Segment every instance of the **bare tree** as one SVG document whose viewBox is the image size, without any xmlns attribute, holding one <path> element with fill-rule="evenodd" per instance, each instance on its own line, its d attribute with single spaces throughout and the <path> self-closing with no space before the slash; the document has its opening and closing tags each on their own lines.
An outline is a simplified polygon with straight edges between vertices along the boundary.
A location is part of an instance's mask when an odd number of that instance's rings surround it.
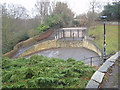
<svg viewBox="0 0 120 90">
<path fill-rule="evenodd" d="M 4 32 L 2 29 L 3 34 L 2 35 L 4 36 L 4 40 L 7 41 L 6 29 L 7 25 L 6 23 L 7 21 L 6 16 L 7 18 L 7 10 L 6 3 L 2 4 L 2 26 L 5 25 L 5 27 Z M 3 21 L 4 19 L 4 23 Z"/>
<path fill-rule="evenodd" d="M 100 8 L 101 10 L 102 4 L 96 0 L 92 0 L 90 3 L 90 7 L 91 11 L 89 11 L 87 15 L 88 15 L 88 19 L 89 21 L 87 22 L 91 23 L 91 25 L 95 26 L 95 21 L 97 13 L 98 11 L 99 13 Z"/>
<path fill-rule="evenodd" d="M 85 14 L 80 14 L 76 16 L 75 20 L 79 22 L 79 26 L 87 26 L 87 15 Z"/>
<path fill-rule="evenodd" d="M 53 0 L 50 4 L 50 14 L 53 12 L 56 6 L 56 2 L 54 1 Z"/>
<path fill-rule="evenodd" d="M 37 0 L 36 5 L 35 3 L 35 8 L 38 16 L 40 17 L 41 21 L 41 23 L 44 19 L 45 18 L 48 16 L 50 9 L 50 0 Z"/>
<path fill-rule="evenodd" d="M 74 18 L 74 14 L 68 6 L 67 3 L 57 2 L 56 5 L 55 10 L 54 8 L 53 14 L 60 16 L 61 16 L 62 24 L 61 26 L 65 27 L 73 25 L 72 24 L 72 22 Z"/>
<path fill-rule="evenodd" d="M 23 19 L 26 18 L 26 14 L 28 16 L 26 8 L 23 7 L 23 6 L 15 4 L 8 4 L 8 8 L 7 11 L 8 9 L 7 13 L 8 11 L 9 15 L 13 16 L 13 18 L 19 18 Z"/>
</svg>

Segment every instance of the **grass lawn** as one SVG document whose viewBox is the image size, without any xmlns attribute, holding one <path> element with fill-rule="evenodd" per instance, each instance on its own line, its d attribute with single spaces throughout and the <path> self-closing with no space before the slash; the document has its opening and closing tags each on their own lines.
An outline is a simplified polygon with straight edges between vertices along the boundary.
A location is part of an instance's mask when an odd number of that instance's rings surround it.
<svg viewBox="0 0 120 90">
<path fill-rule="evenodd" d="M 106 25 L 106 53 L 107 55 L 111 53 L 114 53 L 118 51 L 118 26 L 116 25 Z M 93 41 L 103 52 L 104 43 L 103 45 L 104 41 L 104 26 L 102 25 L 96 25 L 95 29 L 93 29 L 93 31 L 91 26 L 88 32 L 88 36 L 89 35 L 93 34 L 95 37 L 95 41 Z"/>
</svg>

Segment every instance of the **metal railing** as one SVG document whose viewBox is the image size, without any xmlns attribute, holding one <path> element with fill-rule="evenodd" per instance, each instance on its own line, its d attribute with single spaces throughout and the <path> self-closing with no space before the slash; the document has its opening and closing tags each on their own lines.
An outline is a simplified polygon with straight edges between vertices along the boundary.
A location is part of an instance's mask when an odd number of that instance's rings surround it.
<svg viewBox="0 0 120 90">
<path fill-rule="evenodd" d="M 95 65 L 96 66 L 100 66 L 102 64 L 102 60 L 100 56 L 93 56 L 85 58 L 81 59 L 84 61 L 84 64 L 94 66 Z"/>
<path fill-rule="evenodd" d="M 103 64 L 103 57 L 99 56 L 93 56 L 85 58 L 81 59 L 84 61 L 84 64 L 94 66 L 99 66 Z M 106 58 L 112 57 L 110 56 L 114 54 L 109 54 L 111 55 L 106 55 Z"/>
</svg>

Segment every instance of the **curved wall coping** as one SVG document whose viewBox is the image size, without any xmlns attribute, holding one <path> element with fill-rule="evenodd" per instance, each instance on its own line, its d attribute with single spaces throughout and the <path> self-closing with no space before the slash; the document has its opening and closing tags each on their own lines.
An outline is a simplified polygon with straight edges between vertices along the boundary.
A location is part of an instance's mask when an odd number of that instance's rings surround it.
<svg viewBox="0 0 120 90">
<path fill-rule="evenodd" d="M 63 47 L 67 47 L 67 45 L 65 45 L 67 43 L 63 42 L 60 42 L 60 44 L 64 44 L 62 46 L 60 45 L 56 45 L 58 44 L 57 41 L 58 40 L 53 39 L 55 40 L 49 40 L 38 44 L 33 46 L 33 47 L 20 54 L 18 57 L 22 57 L 30 55 L 33 53 L 35 53 L 41 50 L 43 50 L 55 48 Z M 97 49 L 97 46 L 89 41 L 85 40 L 83 42 L 74 44 L 74 41 L 69 44 L 68 42 L 69 46 L 68 47 L 82 47 L 86 48 L 95 52 L 100 56 L 102 57 L 102 53 L 98 47 Z M 79 45 L 76 45 L 77 44 Z"/>
<path fill-rule="evenodd" d="M 56 48 L 56 40 L 54 39 L 55 40 L 51 40 L 45 41 L 41 43 L 35 45 L 31 48 L 22 53 L 18 56 L 18 58 L 21 57 L 27 56 L 37 52 L 40 51 L 53 48 Z"/>
<path fill-rule="evenodd" d="M 84 47 L 95 52 L 101 57 L 103 56 L 102 50 L 101 50 L 92 42 L 88 40 L 84 40 L 83 43 L 83 47 Z"/>
<path fill-rule="evenodd" d="M 120 58 L 120 51 L 118 52 L 114 55 L 112 56 L 104 62 L 102 66 L 95 72 L 88 83 L 86 87 L 86 89 L 91 88 L 97 88 L 95 89 L 99 88 L 100 83 L 101 84 L 103 79 L 105 75 L 106 72 L 107 74 L 108 69 L 113 66 L 116 61 L 119 56 Z"/>
</svg>

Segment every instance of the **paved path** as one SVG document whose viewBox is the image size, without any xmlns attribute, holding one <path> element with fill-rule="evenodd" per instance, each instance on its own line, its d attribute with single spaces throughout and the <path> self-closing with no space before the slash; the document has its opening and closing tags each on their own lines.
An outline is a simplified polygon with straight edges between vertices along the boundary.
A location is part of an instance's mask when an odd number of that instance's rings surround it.
<svg viewBox="0 0 120 90">
<path fill-rule="evenodd" d="M 112 69 L 109 69 L 108 73 L 106 74 L 106 77 L 108 77 L 107 80 L 104 79 L 102 85 L 101 85 L 101 88 L 118 88 L 118 81 L 120 80 L 120 78 L 118 78 L 118 75 L 120 75 L 118 74 L 118 67 L 120 67 L 119 65 L 120 65 L 120 64 L 118 64 L 118 61 L 116 61 L 115 65 L 113 67 Z M 120 61 L 120 58 L 119 58 Z M 119 70 L 120 70 L 120 69 Z M 118 80 L 119 79 L 119 80 Z"/>
</svg>

